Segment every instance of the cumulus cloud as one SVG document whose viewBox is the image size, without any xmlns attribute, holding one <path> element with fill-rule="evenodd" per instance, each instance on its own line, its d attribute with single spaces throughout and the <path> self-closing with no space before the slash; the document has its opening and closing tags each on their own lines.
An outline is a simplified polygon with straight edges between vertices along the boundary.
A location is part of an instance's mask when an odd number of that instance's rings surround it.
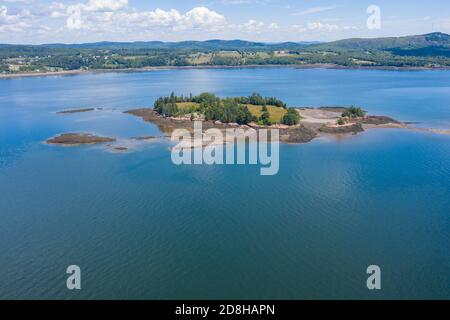
<svg viewBox="0 0 450 320">
<path fill-rule="evenodd" d="M 102 30 L 112 32 L 138 29 L 141 31 L 151 28 L 165 28 L 173 31 L 194 30 L 199 30 L 203 29 L 209 31 L 218 30 L 226 25 L 226 20 L 224 16 L 216 12 L 205 7 L 197 7 L 190 10 L 185 13 L 181 13 L 177 10 L 173 9 L 166 11 L 158 8 L 152 11 L 121 10 L 121 7 L 116 6 L 117 10 L 108 11 L 104 11 L 105 6 L 97 6 L 98 10 L 86 10 L 86 7 L 76 6 L 69 6 L 64 14 L 55 12 L 51 13 L 53 17 L 58 18 L 62 16 L 67 16 L 66 25 L 68 29 L 87 29 L 95 31 Z M 125 4 L 126 0 L 120 0 L 121 3 Z"/>
<path fill-rule="evenodd" d="M 0 32 L 19 32 L 31 26 L 26 22 L 31 16 L 30 10 L 23 10 L 16 14 L 9 14 L 7 6 L 0 6 Z"/>
<path fill-rule="evenodd" d="M 79 4 L 80 8 L 85 11 L 115 11 L 126 8 L 128 5 L 128 0 L 88 0 L 90 1 L 86 4 Z"/>
<path fill-rule="evenodd" d="M 105 12 L 113 12 L 124 9 L 128 7 L 128 0 L 90 0 L 85 3 L 78 3 L 70 5 L 65 4 L 60 2 L 54 2 L 48 7 L 51 11 L 50 17 L 55 18 L 68 17 L 66 24 L 69 29 L 79 29 L 82 23 L 81 16 L 83 12 L 86 15 Z"/>
<path fill-rule="evenodd" d="M 247 31 L 254 32 L 258 32 L 262 31 L 262 30 L 265 25 L 263 22 L 254 20 L 250 20 L 242 26 Z"/>
<path fill-rule="evenodd" d="M 226 24 L 226 20 L 224 16 L 217 13 L 205 7 L 197 7 L 187 12 L 180 20 L 177 26 L 173 27 L 176 30 L 210 28 L 216 30 L 222 27 Z"/>
<path fill-rule="evenodd" d="M 204 6 L 195 7 L 184 12 L 176 9 L 168 9 L 140 10 L 131 6 L 129 0 L 80 0 L 69 3 L 55 0 L 54 2 L 43 5 L 35 1 L 33 6 L 13 5 L 13 9 L 9 10 L 6 6 L 0 6 L 0 29 L 3 39 L 17 39 L 17 32 L 22 31 L 22 38 L 37 39 L 32 37 L 38 35 L 47 42 L 56 41 L 98 41 L 107 39 L 128 40 L 156 39 L 174 40 L 187 39 L 203 39 L 216 37 L 225 38 L 242 38 L 266 41 L 276 39 L 285 39 L 286 35 L 293 36 L 300 33 L 311 35 L 316 35 L 320 33 L 335 33 L 353 28 L 339 25 L 334 21 L 316 20 L 319 22 L 306 22 L 301 25 L 280 25 L 275 22 L 262 21 L 255 19 L 238 22 L 228 22 L 224 15 Z M 322 6 L 321 8 L 309 9 L 309 13 L 329 9 Z M 20 12 L 20 7 L 29 7 L 32 12 L 22 9 Z M 13 1 L 34 1 L 32 0 L 9 0 Z"/>
</svg>

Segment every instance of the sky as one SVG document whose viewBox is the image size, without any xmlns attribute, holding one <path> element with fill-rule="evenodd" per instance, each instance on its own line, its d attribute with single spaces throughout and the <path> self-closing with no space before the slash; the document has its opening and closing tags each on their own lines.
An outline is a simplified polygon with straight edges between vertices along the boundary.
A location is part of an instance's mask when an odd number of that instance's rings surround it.
<svg viewBox="0 0 450 320">
<path fill-rule="evenodd" d="M 267 42 L 300 41 L 330 41 L 347 38 L 360 37 L 367 38 L 421 34 L 439 31 L 450 33 L 450 0 L 444 0 L 369 0 L 201 0 L 71 0 L 67 1 L 49 0 L 0 0 L 0 43 L 30 44 L 53 43 L 79 43 L 103 41 L 170 41 L 224 39 L 238 39 Z"/>
</svg>

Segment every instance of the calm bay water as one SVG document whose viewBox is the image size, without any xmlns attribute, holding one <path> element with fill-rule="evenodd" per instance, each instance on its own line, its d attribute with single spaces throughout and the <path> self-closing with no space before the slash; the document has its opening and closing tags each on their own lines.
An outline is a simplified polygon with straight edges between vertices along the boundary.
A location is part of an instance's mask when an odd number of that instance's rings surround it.
<svg viewBox="0 0 450 320">
<path fill-rule="evenodd" d="M 158 141 L 122 154 L 108 152 L 101 146 L 66 148 L 47 146 L 42 141 L 61 132 L 90 132 L 122 138 L 158 134 L 158 128 L 121 112 L 125 110 L 151 105 L 155 97 L 172 92 L 187 94 L 209 91 L 222 96 L 247 95 L 254 91 L 278 97 L 292 106 L 360 105 L 371 113 L 387 115 L 425 127 L 450 129 L 450 71 L 403 72 L 383 71 L 264 69 L 176 70 L 141 73 L 121 73 L 0 80 L 0 298 L 94 298 L 178 299 L 183 298 L 315 299 L 320 298 L 450 298 L 450 136 L 393 129 L 375 130 L 340 140 L 317 140 L 307 145 L 281 145 L 280 173 L 275 176 L 263 177 L 256 166 L 174 166 L 171 162 L 168 142 Z M 74 292 L 65 289 L 66 267 L 72 264 L 80 265 L 82 272 L 82 290 Z M 382 291 L 371 292 L 366 289 L 366 268 L 373 263 L 382 268 Z M 103 107 L 102 111 L 58 116 L 55 111 L 81 107 Z"/>
</svg>

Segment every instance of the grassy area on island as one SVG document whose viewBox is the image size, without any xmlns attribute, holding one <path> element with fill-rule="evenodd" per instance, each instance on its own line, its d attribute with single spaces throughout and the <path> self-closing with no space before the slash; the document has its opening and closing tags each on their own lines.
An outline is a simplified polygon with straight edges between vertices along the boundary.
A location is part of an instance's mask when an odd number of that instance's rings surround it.
<svg viewBox="0 0 450 320">
<path fill-rule="evenodd" d="M 198 112 L 200 109 L 200 104 L 195 102 L 177 102 L 176 104 L 179 114 L 182 115 L 190 114 L 196 112 Z"/>
<path fill-rule="evenodd" d="M 269 105 L 265 107 L 267 107 L 269 114 L 269 119 L 272 124 L 281 124 L 282 122 L 283 117 L 287 114 L 287 109 L 270 105 Z M 263 106 L 259 106 L 247 104 L 245 106 L 247 107 L 252 115 L 259 119 L 263 114 Z"/>
</svg>

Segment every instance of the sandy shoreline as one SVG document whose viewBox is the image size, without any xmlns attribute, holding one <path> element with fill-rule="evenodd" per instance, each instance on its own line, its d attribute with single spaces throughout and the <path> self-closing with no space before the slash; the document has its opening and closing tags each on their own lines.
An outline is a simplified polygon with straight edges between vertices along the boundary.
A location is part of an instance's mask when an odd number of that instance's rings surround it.
<svg viewBox="0 0 450 320">
<path fill-rule="evenodd" d="M 13 74 L 0 74 L 0 79 L 8 79 L 26 77 L 62 76 L 88 74 L 113 73 L 124 73 L 145 72 L 166 70 L 217 69 L 251 69 L 274 68 L 310 69 L 323 69 L 358 70 L 375 70 L 398 71 L 435 71 L 450 70 L 450 66 L 446 67 L 438 67 L 434 68 L 424 67 L 402 67 L 380 66 L 343 66 L 331 64 L 315 64 L 269 65 L 253 65 L 231 66 L 165 66 L 137 68 L 119 69 L 103 69 L 81 70 L 72 70 L 52 72 L 21 73 Z"/>
</svg>

